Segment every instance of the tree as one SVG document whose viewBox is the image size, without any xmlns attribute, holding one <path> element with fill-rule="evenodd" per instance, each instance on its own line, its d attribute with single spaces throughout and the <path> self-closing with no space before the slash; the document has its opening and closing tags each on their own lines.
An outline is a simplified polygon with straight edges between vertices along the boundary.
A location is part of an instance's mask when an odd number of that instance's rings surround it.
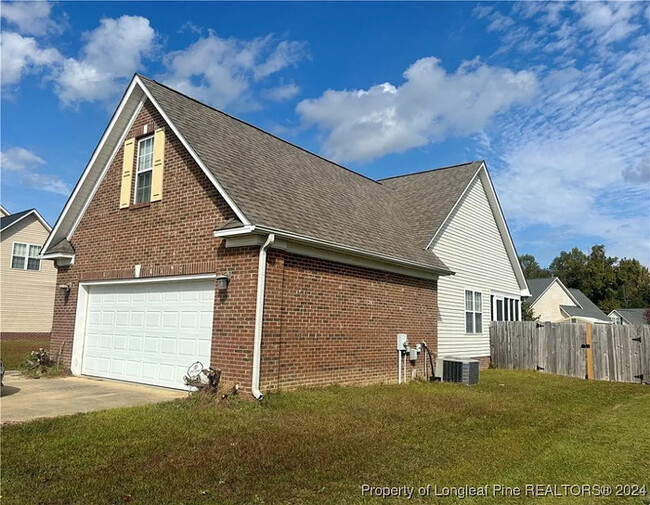
<svg viewBox="0 0 650 505">
<path fill-rule="evenodd" d="M 533 255 L 529 254 L 525 254 L 518 257 L 520 262 L 525 278 L 530 279 L 549 277 L 551 274 L 549 270 L 541 268 L 538 262 Z"/>
<path fill-rule="evenodd" d="M 523 301 L 521 305 L 522 319 L 524 321 L 534 321 L 538 320 L 540 316 L 535 317 L 534 314 L 533 310 L 528 302 L 524 301 Z"/>
<path fill-rule="evenodd" d="M 650 308 L 646 308 L 644 312 L 644 316 L 645 318 L 646 324 L 650 324 Z"/>
<path fill-rule="evenodd" d="M 582 290 L 583 281 L 586 277 L 586 273 L 588 258 L 579 248 L 575 247 L 569 252 L 563 251 L 550 263 L 550 269 L 553 275 L 559 278 L 568 288 L 576 288 Z"/>
<path fill-rule="evenodd" d="M 637 260 L 624 258 L 619 261 L 616 269 L 617 281 L 616 298 L 620 305 L 614 308 L 624 307 L 625 308 L 644 308 L 650 306 L 650 271 Z"/>
</svg>

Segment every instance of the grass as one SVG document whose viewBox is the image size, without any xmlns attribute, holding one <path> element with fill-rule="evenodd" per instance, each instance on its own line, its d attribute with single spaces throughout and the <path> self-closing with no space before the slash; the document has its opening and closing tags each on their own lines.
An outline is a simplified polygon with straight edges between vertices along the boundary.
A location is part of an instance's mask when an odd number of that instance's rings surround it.
<svg viewBox="0 0 650 505">
<path fill-rule="evenodd" d="M 8 370 L 18 369 L 21 364 L 30 356 L 30 352 L 41 348 L 49 349 L 50 344 L 50 340 L 3 340 L 0 344 L 0 357 L 2 358 L 5 369 Z"/>
<path fill-rule="evenodd" d="M 415 383 L 409 385 L 337 388 L 269 395 L 260 403 L 237 401 L 218 406 L 191 398 L 163 404 L 43 420 L 3 428 L 2 467 L 3 504 L 83 504 L 94 503 L 219 504 L 263 503 L 280 504 L 327 504 L 382 503 L 386 500 L 361 496 L 361 484 L 380 486 L 462 486 L 548 484 L 650 484 L 650 387 L 588 381 L 534 373 L 492 370 L 482 373 L 480 386 Z M 650 503 L 650 495 L 643 498 L 546 497 L 542 498 L 414 498 L 407 503 L 504 503 L 567 504 Z"/>
</svg>

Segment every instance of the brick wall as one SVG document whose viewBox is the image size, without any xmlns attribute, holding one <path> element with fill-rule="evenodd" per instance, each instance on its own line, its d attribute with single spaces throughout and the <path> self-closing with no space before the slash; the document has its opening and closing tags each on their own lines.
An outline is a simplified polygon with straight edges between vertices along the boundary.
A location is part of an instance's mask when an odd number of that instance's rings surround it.
<svg viewBox="0 0 650 505">
<path fill-rule="evenodd" d="M 288 254 L 271 250 L 268 265 L 263 346 L 262 380 L 263 390 L 289 389 L 301 386 L 317 386 L 335 383 L 344 384 L 392 383 L 397 381 L 398 364 L 396 346 L 396 333 L 407 333 L 411 344 L 425 342 L 435 351 L 437 344 L 437 301 L 436 282 Z M 424 358 L 422 353 L 417 362 L 418 373 L 422 377 Z M 407 376 L 411 379 L 412 366 L 407 361 Z"/>
<path fill-rule="evenodd" d="M 75 265 L 59 268 L 57 284 L 70 284 L 72 290 L 68 294 L 56 289 L 55 307 L 51 341 L 52 349 L 59 349 L 64 341 L 63 364 L 70 366 L 73 335 L 79 281 L 85 280 L 134 278 L 134 265 L 141 264 L 141 277 L 231 271 L 231 279 L 227 300 L 217 300 L 214 325 L 216 334 L 241 334 L 247 331 L 251 317 L 249 305 L 253 303 L 257 269 L 250 267 L 251 262 L 257 263 L 257 253 L 252 249 L 226 251 L 221 240 L 213 237 L 213 229 L 235 215 L 169 128 L 166 132 L 164 185 L 162 201 L 129 209 L 119 209 L 123 149 L 119 150 L 71 240 L 76 252 Z M 163 119 L 152 105 L 147 102 L 136 119 L 127 138 L 141 135 L 143 125 L 148 124 L 150 133 L 155 128 L 166 126 Z M 241 325 L 233 329 L 232 319 L 223 315 L 226 306 L 241 315 Z M 231 359 L 227 370 L 246 370 L 248 357 L 240 351 L 237 357 L 243 362 L 236 367 Z M 221 354 L 221 340 L 217 340 L 213 346 L 213 357 Z M 243 372 L 236 372 L 236 378 L 243 378 Z"/>
<path fill-rule="evenodd" d="M 133 278 L 135 264 L 141 264 L 141 277 L 198 273 L 228 273 L 231 279 L 225 296 L 216 291 L 211 365 L 222 369 L 222 381 L 239 383 L 248 390 L 251 379 L 258 257 L 259 247 L 226 249 L 223 240 L 213 237 L 213 229 L 235 215 L 168 127 L 166 135 L 163 201 L 121 210 L 119 204 L 123 152 L 119 150 L 71 240 L 76 252 L 75 265 L 59 268 L 57 284 L 70 284 L 69 294 L 57 289 L 51 341 L 51 349 L 63 349 L 63 365 L 70 366 L 79 281 Z M 396 333 L 407 332 L 411 343 L 427 341 L 432 350 L 436 350 L 436 283 L 372 270 L 301 257 L 271 250 L 268 257 L 266 300 L 261 377 L 263 390 L 341 383 L 395 382 L 397 377 Z M 146 103 L 127 137 L 137 137 L 146 123 L 150 130 L 166 125 L 153 106 Z"/>
<path fill-rule="evenodd" d="M 0 341 L 15 340 L 50 340 L 51 332 L 0 332 Z"/>
</svg>

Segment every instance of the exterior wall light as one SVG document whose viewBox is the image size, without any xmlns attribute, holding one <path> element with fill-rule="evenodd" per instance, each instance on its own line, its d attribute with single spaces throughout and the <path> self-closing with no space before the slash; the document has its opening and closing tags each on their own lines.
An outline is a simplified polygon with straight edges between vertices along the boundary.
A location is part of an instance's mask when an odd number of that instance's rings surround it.
<svg viewBox="0 0 650 505">
<path fill-rule="evenodd" d="M 228 285 L 230 278 L 228 274 L 224 274 L 226 275 L 221 275 L 217 276 L 216 281 L 217 279 L 217 288 L 220 293 L 225 293 L 227 290 Z"/>
<path fill-rule="evenodd" d="M 58 286 L 59 290 L 63 293 L 61 294 L 67 295 L 71 289 L 69 284 L 62 284 Z"/>
</svg>

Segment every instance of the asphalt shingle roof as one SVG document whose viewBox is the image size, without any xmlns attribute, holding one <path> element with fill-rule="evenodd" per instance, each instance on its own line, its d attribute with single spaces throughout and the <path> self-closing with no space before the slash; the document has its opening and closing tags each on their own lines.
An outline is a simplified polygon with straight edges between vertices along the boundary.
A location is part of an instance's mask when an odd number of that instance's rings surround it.
<svg viewBox="0 0 650 505">
<path fill-rule="evenodd" d="M 405 209 L 414 202 L 407 201 L 390 187 L 365 177 L 188 97 L 159 83 L 140 76 L 154 98 L 220 184 L 252 224 L 294 233 L 424 266 L 435 270 L 450 271 L 434 253 L 424 249 L 423 240 L 406 215 Z M 439 185 L 445 187 L 452 182 Z"/>
<path fill-rule="evenodd" d="M 532 304 L 538 299 L 554 280 L 554 277 L 549 277 L 545 278 L 527 279 L 526 280 L 531 296 L 526 299 L 527 303 Z"/>
<path fill-rule="evenodd" d="M 482 160 L 468 163 L 400 176 L 392 177 L 378 180 L 381 184 L 394 190 L 403 205 L 402 211 L 410 222 L 420 224 L 414 231 L 416 240 L 422 247 L 426 247 L 466 188 L 482 164 Z"/>
<path fill-rule="evenodd" d="M 647 309 L 643 308 L 635 308 L 631 309 L 615 309 L 629 324 L 637 325 L 648 324 L 645 319 L 645 315 L 644 314 Z"/>
<path fill-rule="evenodd" d="M 609 321 L 607 315 L 602 311 L 585 295 L 579 289 L 569 288 L 569 291 L 582 307 L 569 306 L 561 305 L 561 307 L 569 316 L 576 317 L 582 317 L 593 318 L 606 321 Z"/>
<path fill-rule="evenodd" d="M 27 210 L 1 217 L 0 220 L 0 230 L 3 230 L 10 226 L 20 219 L 34 210 L 35 209 L 29 209 Z"/>
</svg>

